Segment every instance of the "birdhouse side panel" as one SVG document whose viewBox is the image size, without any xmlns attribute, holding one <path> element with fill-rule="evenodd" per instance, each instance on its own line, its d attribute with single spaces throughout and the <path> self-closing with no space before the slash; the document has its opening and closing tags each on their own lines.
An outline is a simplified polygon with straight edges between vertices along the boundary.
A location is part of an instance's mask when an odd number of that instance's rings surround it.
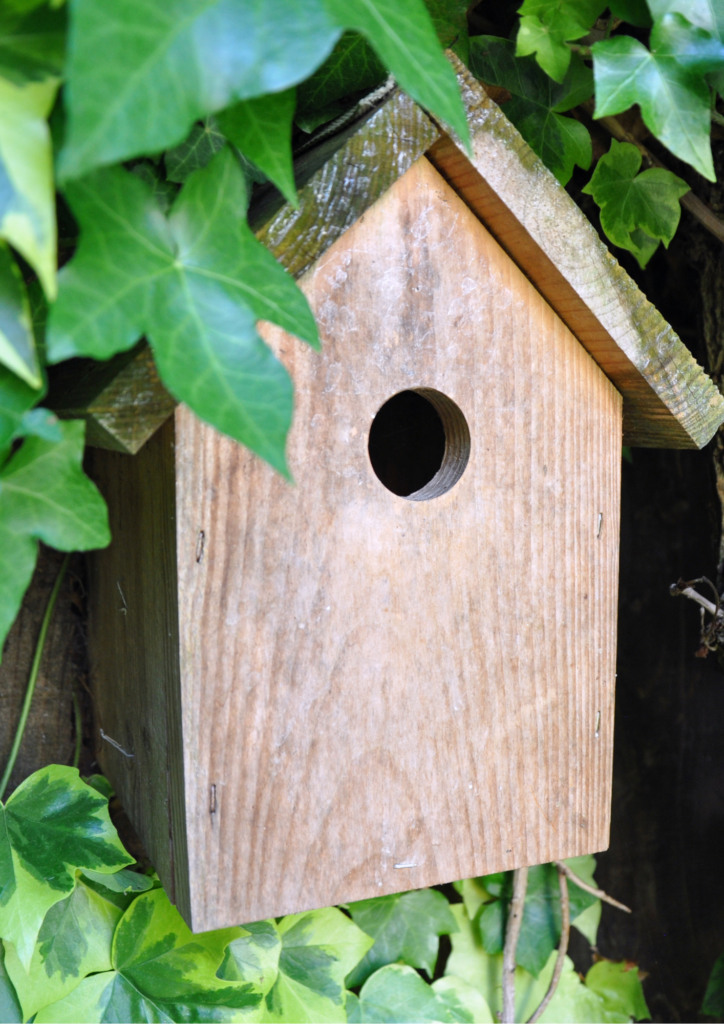
<svg viewBox="0 0 724 1024">
<path fill-rule="evenodd" d="M 291 486 L 258 459 L 181 408 L 176 412 L 177 518 L 181 689 L 192 927 L 199 930 L 434 884 L 603 849 L 608 841 L 612 754 L 622 400 L 587 353 L 464 204 L 423 157 L 327 252 L 301 282 L 321 326 L 321 354 L 269 326 L 264 334 L 295 379 L 295 415 L 287 452 L 295 483 Z M 398 393 L 432 389 L 462 415 L 469 438 L 466 467 L 453 487 L 424 501 L 394 493 L 377 477 L 368 448 L 371 426 L 382 406 Z"/>
</svg>

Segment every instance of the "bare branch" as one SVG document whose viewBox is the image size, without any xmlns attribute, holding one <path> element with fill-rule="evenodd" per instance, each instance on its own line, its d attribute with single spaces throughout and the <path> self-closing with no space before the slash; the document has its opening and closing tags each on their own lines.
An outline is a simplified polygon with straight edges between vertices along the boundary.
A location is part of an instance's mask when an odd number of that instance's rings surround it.
<svg viewBox="0 0 724 1024">
<path fill-rule="evenodd" d="M 602 890 L 585 882 L 563 861 L 554 861 L 555 864 L 559 871 L 563 871 L 568 878 L 581 889 L 595 896 L 603 901 L 627 913 L 632 913 L 630 908 L 611 897 Z"/>
<path fill-rule="evenodd" d="M 529 1024 L 535 1024 L 540 1018 L 556 992 L 564 966 L 569 941 L 570 929 L 570 905 L 566 873 L 558 863 L 557 866 L 560 891 L 561 919 L 561 936 L 558 948 L 558 952 L 551 980 L 547 991 L 543 999 L 529 1020 Z"/>
<path fill-rule="evenodd" d="M 514 870 L 513 883 L 513 894 L 509 910 L 503 955 L 502 1000 L 502 1013 L 501 1020 L 502 1024 L 515 1024 L 515 979 L 516 951 L 522 923 L 528 876 L 528 867 L 522 867 Z"/>
</svg>

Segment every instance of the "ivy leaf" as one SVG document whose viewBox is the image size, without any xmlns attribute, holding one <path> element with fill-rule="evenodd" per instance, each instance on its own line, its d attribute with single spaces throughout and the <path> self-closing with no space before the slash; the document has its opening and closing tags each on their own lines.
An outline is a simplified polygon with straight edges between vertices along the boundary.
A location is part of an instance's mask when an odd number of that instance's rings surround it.
<svg viewBox="0 0 724 1024">
<path fill-rule="evenodd" d="M 623 35 L 596 43 L 593 48 L 596 95 L 596 117 L 614 115 L 639 103 L 643 120 L 651 132 L 679 158 L 689 163 L 709 180 L 715 181 L 710 142 L 710 90 L 703 76 L 708 72 L 724 70 L 724 45 L 707 30 L 692 26 L 682 15 L 675 13 L 666 15 L 655 23 L 650 38 L 650 51 L 631 36 Z"/>
<path fill-rule="evenodd" d="M 465 1021 L 471 1023 L 476 1019 L 471 1011 L 461 1005 L 458 999 L 454 1008 L 438 997 L 434 989 L 411 967 L 398 964 L 389 964 L 376 971 L 365 983 L 360 992 L 358 1009 L 354 1019 L 363 1022 L 391 1022 L 403 1024 L 410 1021 L 429 1022 Z M 492 1016 L 483 1019 L 492 1020 Z"/>
<path fill-rule="evenodd" d="M 28 971 L 37 936 L 46 913 L 75 889 L 75 869 L 88 868 L 108 874 L 133 861 L 124 849 L 109 818 L 107 801 L 80 780 L 77 769 L 52 764 L 34 773 L 17 788 L 0 811 L 0 931 L 5 939 L 13 944 L 21 964 Z"/>
<path fill-rule="evenodd" d="M 0 76 L 20 86 L 28 81 L 41 81 L 50 77 L 61 78 L 63 70 L 65 43 L 66 13 L 64 8 L 53 10 L 47 6 L 32 11 L 13 10 L 5 3 L 0 11 Z"/>
<path fill-rule="evenodd" d="M 598 928 L 601 920 L 602 906 L 600 899 L 596 899 L 592 904 L 582 911 L 575 917 L 571 919 L 571 925 L 577 929 L 588 941 L 591 946 L 596 946 Z M 568 865 L 578 877 L 592 886 L 596 886 L 594 875 L 597 866 L 594 854 L 589 854 L 565 860 Z"/>
<path fill-rule="evenodd" d="M 443 47 L 452 49 L 464 63 L 468 64 L 469 50 L 469 41 L 467 14 L 470 7 L 469 0 L 425 0 L 427 8 L 430 13 L 437 35 Z"/>
<path fill-rule="evenodd" d="M 253 985 L 222 982 L 214 976 L 226 947 L 240 932 L 234 928 L 193 935 L 161 888 L 138 897 L 124 914 L 115 932 L 112 951 L 112 970 L 86 977 L 68 996 L 40 1010 L 35 1022 L 162 1021 L 242 1021 L 256 1019 L 262 995 Z"/>
<path fill-rule="evenodd" d="M 400 961 L 412 967 L 424 969 L 431 978 L 434 974 L 439 948 L 439 936 L 456 931 L 457 927 L 447 900 L 439 891 L 425 889 L 356 902 L 349 905 L 349 910 L 356 924 L 375 940 L 374 945 L 346 979 L 347 988 L 358 987 L 382 965 Z"/>
<path fill-rule="evenodd" d="M 222 149 L 226 143 L 226 138 L 220 130 L 216 118 L 210 117 L 194 125 L 188 137 L 178 146 L 166 152 L 164 158 L 168 180 L 183 184 L 194 171 L 207 166 L 218 151 Z"/>
<path fill-rule="evenodd" d="M 329 908 L 285 917 L 278 925 L 282 943 L 278 977 L 265 999 L 264 1021 L 272 1022 L 294 1021 L 298 1024 L 336 1022 L 344 1018 L 345 977 L 371 946 L 373 941 L 336 908 Z"/>
<path fill-rule="evenodd" d="M 297 87 L 297 120 L 308 122 L 314 115 L 346 96 L 371 91 L 386 78 L 386 69 L 364 36 L 356 32 L 344 32 L 330 55 L 314 73 Z"/>
<path fill-rule="evenodd" d="M 724 1015 L 724 953 L 717 958 L 714 964 L 708 982 L 702 1006 L 701 1012 L 710 1016 L 717 1017 Z"/>
<path fill-rule="evenodd" d="M 601 997 L 606 1010 L 611 1014 L 619 1014 L 623 1017 L 639 1021 L 652 1019 L 644 995 L 638 968 L 634 965 L 623 962 L 616 963 L 608 960 L 600 960 L 591 967 L 586 976 L 586 986 Z"/>
<path fill-rule="evenodd" d="M 243 101 L 218 114 L 218 123 L 226 138 L 240 149 L 242 153 L 260 169 L 294 207 L 298 207 L 291 148 L 292 126 L 296 102 L 296 93 L 294 88 Z"/>
<path fill-rule="evenodd" d="M 447 1020 L 454 1021 L 469 1021 L 478 1024 L 494 1024 L 494 1019 L 491 1011 L 486 1001 L 480 992 L 462 979 L 452 976 L 448 976 L 439 979 L 432 984 L 432 989 L 436 996 L 439 1003 L 447 1008 Z"/>
<path fill-rule="evenodd" d="M 62 551 L 86 550 L 106 546 L 110 540 L 106 506 L 95 486 L 83 473 L 81 466 L 84 443 L 85 424 L 81 421 L 69 421 L 58 424 L 62 439 L 58 443 L 30 436 L 0 470 L 0 644 L 4 641 L 31 577 L 36 560 L 38 539 Z"/>
<path fill-rule="evenodd" d="M 532 57 L 515 57 L 515 44 L 511 41 L 491 36 L 478 36 L 471 39 L 470 68 L 477 77 L 491 84 L 507 89 L 513 97 L 503 105 L 506 116 L 518 129 L 534 151 L 564 186 L 569 180 L 576 164 L 586 169 L 590 166 L 592 155 L 591 137 L 585 126 L 572 117 L 563 117 L 560 111 L 567 110 L 588 98 L 593 92 L 592 74 L 579 58 L 574 59 L 560 84 L 556 83 L 540 69 Z"/>
<path fill-rule="evenodd" d="M 46 119 L 53 104 L 59 83 L 56 79 L 17 85 L 0 77 L 0 234 L 24 257 L 37 273 L 48 298 L 53 299 L 56 293 L 56 229 L 51 140 Z M 37 365 L 29 363 L 25 375 L 29 384 L 39 385 Z"/>
<path fill-rule="evenodd" d="M 455 130 L 466 146 L 470 145 L 468 122 L 453 69 L 444 56 L 437 38 L 432 20 L 422 0 L 397 0 L 392 4 L 382 0 L 325 0 L 327 8 L 340 27 L 357 30 L 365 35 L 380 59 L 395 77 L 399 85 L 417 102 Z"/>
<path fill-rule="evenodd" d="M 363 31 L 377 53 L 409 94 L 452 126 L 464 140 L 468 140 L 467 122 L 453 70 L 445 59 L 422 0 L 398 0 L 393 6 L 381 0 L 301 0 L 291 5 L 285 0 L 230 4 L 225 0 L 118 0 L 108 8 L 100 8 L 95 0 L 76 0 L 70 34 L 67 95 L 69 117 L 67 140 L 59 164 L 64 178 L 77 177 L 95 167 L 178 145 L 196 120 L 238 101 L 287 89 L 306 78 L 325 60 L 345 28 Z"/>
<path fill-rule="evenodd" d="M 667 248 L 678 226 L 681 210 L 679 199 L 690 190 L 689 185 L 670 171 L 660 168 L 651 168 L 639 174 L 642 158 L 637 146 L 612 140 L 609 152 L 600 158 L 590 182 L 581 191 L 592 196 L 601 210 L 601 224 L 606 234 L 614 244 L 633 252 L 643 268 L 661 240 Z M 653 247 L 643 252 L 637 243 L 638 236 L 634 232 L 642 232 L 653 241 Z"/>
<path fill-rule="evenodd" d="M 587 34 L 606 6 L 605 0 L 526 0 L 519 10 L 520 23 L 516 44 L 517 56 L 525 56 L 535 53 L 537 61 L 546 73 L 557 82 L 562 82 L 571 61 L 571 51 L 566 42 L 578 39 Z"/>
<path fill-rule="evenodd" d="M 29 389 L 37 392 L 42 383 L 32 326 L 30 307 L 26 289 L 19 269 L 7 245 L 0 241 L 0 362 L 20 378 Z"/>
<path fill-rule="evenodd" d="M 28 972 L 10 944 L 6 952 L 6 968 L 15 988 L 22 1007 L 23 1019 L 27 1020 L 43 1007 L 66 996 L 90 973 L 109 970 L 111 966 L 111 949 L 114 932 L 123 912 L 79 881 L 71 894 L 50 908 L 46 915 L 39 933 Z"/>
<path fill-rule="evenodd" d="M 0 1020 L 9 1024 L 21 1024 L 26 1018 L 22 1012 L 16 992 L 5 967 L 5 947 L 0 938 Z"/>
<path fill-rule="evenodd" d="M 265 996 L 275 983 L 278 973 L 278 967 L 281 948 L 281 940 L 274 921 L 262 921 L 242 926 L 244 934 L 230 943 L 226 950 L 223 962 L 217 972 L 217 977 L 229 981 L 247 981 L 257 985 Z"/>
<path fill-rule="evenodd" d="M 516 952 L 516 963 L 534 976 L 538 976 L 546 964 L 553 950 L 557 947 L 561 932 L 560 895 L 557 870 L 553 864 L 545 864 L 530 868 L 522 925 Z M 501 953 L 503 949 L 509 901 L 512 893 L 512 871 L 484 878 L 485 889 L 499 899 L 481 906 L 476 921 L 485 951 L 492 955 Z M 596 901 L 595 897 L 569 881 L 570 916 L 572 920 Z"/>
<path fill-rule="evenodd" d="M 127 894 L 147 891 L 153 887 L 153 880 L 146 875 L 141 874 L 137 871 L 123 869 L 110 875 L 91 870 L 82 871 L 83 880 L 103 886 L 108 891 Z"/>
<path fill-rule="evenodd" d="M 609 9 L 612 15 L 638 27 L 650 28 L 652 23 L 649 7 L 653 9 L 656 0 L 652 0 L 651 4 L 647 4 L 646 0 L 609 0 Z"/>
<path fill-rule="evenodd" d="M 107 7 L 99 7 L 96 0 L 76 0 L 70 34 L 67 97 L 69 115 L 67 144 L 61 156 L 61 173 L 66 177 L 78 176 L 100 164 L 116 162 L 145 152 L 156 152 L 180 143 L 195 121 L 238 100 L 286 89 L 307 77 L 328 55 L 341 33 L 320 0 L 306 0 L 292 4 L 282 0 L 232 4 L 219 0 L 120 0 Z"/>
<path fill-rule="evenodd" d="M 56 362 L 78 354 L 106 360 L 113 353 L 130 348 L 144 333 L 149 337 L 161 376 L 167 388 L 205 420 L 249 447 L 286 474 L 284 443 L 291 418 L 292 388 L 289 375 L 256 333 L 255 320 L 267 319 L 316 346 L 318 342 L 315 321 L 303 294 L 271 255 L 255 238 L 246 224 L 246 190 L 243 175 L 228 146 L 205 168 L 192 174 L 165 218 L 144 183 L 120 168 L 103 169 L 68 187 L 67 194 L 82 229 L 80 245 L 73 260 L 62 272 L 59 298 L 51 309 L 47 342 L 49 361 Z"/>
</svg>

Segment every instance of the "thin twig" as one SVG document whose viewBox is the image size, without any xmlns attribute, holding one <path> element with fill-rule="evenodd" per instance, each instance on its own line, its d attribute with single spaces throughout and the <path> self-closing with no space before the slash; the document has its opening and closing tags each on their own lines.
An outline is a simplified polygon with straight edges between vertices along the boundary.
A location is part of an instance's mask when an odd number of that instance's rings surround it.
<svg viewBox="0 0 724 1024">
<path fill-rule="evenodd" d="M 708 206 L 691 191 L 680 197 L 680 202 L 704 228 L 720 241 L 724 243 L 724 221 L 720 220 Z M 669 170 L 646 146 L 631 133 L 614 117 L 608 117 L 595 118 L 597 124 L 601 126 L 620 142 L 627 142 L 636 146 L 643 156 L 647 166 L 653 166 Z M 594 117 L 594 108 L 593 101 L 589 101 L 581 106 L 590 116 Z"/>
<path fill-rule="evenodd" d="M 563 861 L 554 861 L 556 867 L 564 872 L 569 879 L 580 888 L 601 900 L 625 912 L 630 913 L 632 912 L 630 908 L 611 897 L 602 890 L 585 882 Z"/>
<path fill-rule="evenodd" d="M 513 881 L 513 894 L 509 910 L 503 955 L 502 998 L 502 1011 L 501 1020 L 502 1024 L 514 1024 L 515 1018 L 515 981 L 516 951 L 522 923 L 528 876 L 528 867 L 522 867 L 514 870 Z"/>
<path fill-rule="evenodd" d="M 535 1024 L 540 1018 L 556 992 L 564 966 L 568 947 L 570 931 L 570 905 L 566 873 L 561 866 L 557 864 L 558 877 L 560 890 L 561 922 L 561 936 L 558 948 L 558 952 L 551 980 L 547 991 L 542 1001 L 529 1020 L 528 1024 Z"/>
<path fill-rule="evenodd" d="M 0 801 L 3 796 L 16 762 L 28 717 L 49 627 L 60 588 L 71 556 L 69 552 L 64 558 L 49 597 L 38 637 L 23 704 L 8 761 L 0 782 Z"/>
</svg>

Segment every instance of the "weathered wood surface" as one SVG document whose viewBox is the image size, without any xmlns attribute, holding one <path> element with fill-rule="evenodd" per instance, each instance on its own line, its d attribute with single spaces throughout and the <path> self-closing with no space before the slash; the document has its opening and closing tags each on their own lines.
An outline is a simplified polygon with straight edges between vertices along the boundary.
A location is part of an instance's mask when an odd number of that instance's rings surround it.
<svg viewBox="0 0 724 1024">
<path fill-rule="evenodd" d="M 4 799 L 31 773 L 49 763 L 70 764 L 73 758 L 75 743 L 73 691 L 77 688 L 82 709 L 89 710 L 83 685 L 86 681 L 85 624 L 83 614 L 82 564 L 79 558 L 74 558 L 62 586 L 48 633 L 33 701 L 20 751 Z M 20 715 L 38 635 L 48 599 L 64 556 L 41 545 L 37 568 L 24 599 L 18 616 L 5 642 L 0 670 L 0 770 L 5 768 Z M 92 759 L 84 746 L 82 768 L 87 771 Z"/>
<path fill-rule="evenodd" d="M 183 775 L 179 770 L 181 737 L 179 696 L 174 463 L 174 422 L 172 418 L 155 434 L 136 457 L 98 449 L 90 453 L 88 469 L 108 503 L 113 541 L 109 548 L 90 555 L 89 590 L 89 637 L 95 707 L 96 749 L 99 762 L 113 784 L 172 900 L 188 902 L 183 807 Z"/>
<path fill-rule="evenodd" d="M 644 447 L 703 447 L 724 420 L 724 399 L 668 323 L 637 287 L 595 232 L 593 226 L 481 86 L 452 53 L 448 54 L 458 75 L 472 136 L 473 156 L 471 162 L 460 145 L 447 135 L 434 144 L 429 155 L 434 165 L 484 223 L 583 344 L 624 397 L 624 443 Z"/>
<path fill-rule="evenodd" d="M 155 526 L 116 528 L 114 571 L 94 587 L 94 607 L 113 606 L 94 642 L 107 648 L 98 696 L 100 724 L 140 759 L 135 768 L 110 748 L 102 759 L 152 856 L 169 816 L 144 794 L 168 770 L 173 780 L 184 776 L 190 894 L 175 888 L 179 907 L 198 930 L 416 887 L 603 848 L 608 844 L 614 679 L 621 415 L 621 398 L 555 314 L 424 158 L 321 258 L 301 283 L 321 322 L 322 356 L 275 329 L 264 334 L 296 378 L 297 403 L 288 456 L 297 482 L 292 488 L 263 463 L 180 407 L 175 413 L 177 584 L 169 567 L 171 541 Z M 373 473 L 367 453 L 368 429 L 379 407 L 398 390 L 431 386 L 456 401 L 473 437 L 469 465 L 452 491 L 431 501 L 410 501 L 387 492 Z M 174 457 L 168 436 L 155 455 L 146 448 L 133 460 L 98 451 L 93 463 L 106 463 L 126 516 L 168 518 L 171 500 L 147 497 L 151 476 L 171 477 Z M 164 721 L 142 738 L 159 703 L 159 674 L 175 675 L 171 616 L 177 592 L 183 740 L 164 762 Z M 116 572 L 126 577 L 127 615 L 112 592 Z M 158 536 L 137 553 L 127 548 L 128 537 Z M 138 483 L 119 477 L 121 462 L 133 462 Z M 178 699 L 173 682 L 164 699 Z M 169 860 L 158 869 L 167 882 Z"/>
<path fill-rule="evenodd" d="M 63 419 L 84 419 L 86 423 L 86 440 L 88 445 L 134 454 L 171 415 L 176 403 L 160 381 L 150 349 L 145 342 L 105 363 L 75 360 L 62 364 L 55 370 L 53 383 L 47 404 Z"/>
</svg>

